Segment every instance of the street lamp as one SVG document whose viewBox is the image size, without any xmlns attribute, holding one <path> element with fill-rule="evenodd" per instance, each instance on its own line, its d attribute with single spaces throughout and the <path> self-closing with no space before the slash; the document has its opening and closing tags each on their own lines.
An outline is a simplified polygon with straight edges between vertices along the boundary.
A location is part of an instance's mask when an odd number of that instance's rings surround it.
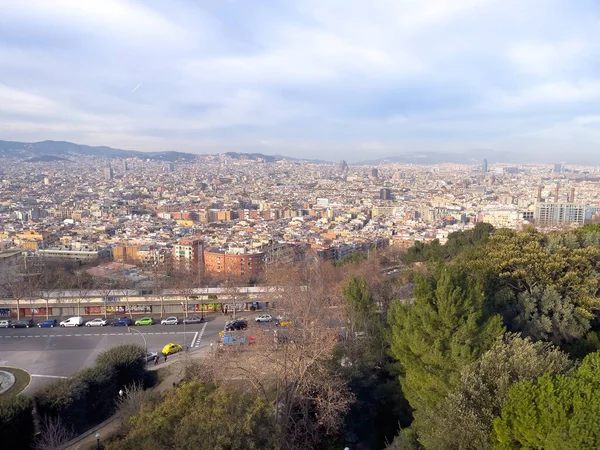
<svg viewBox="0 0 600 450">
<path fill-rule="evenodd" d="M 97 443 L 97 449 L 100 449 L 100 434 L 98 431 L 95 435 L 95 436 Z"/>
<path fill-rule="evenodd" d="M 143 333 L 142 334 L 139 330 L 129 327 L 128 328 L 128 332 L 135 332 L 137 333 L 143 338 L 145 346 L 145 358 L 147 355 L 148 350 L 147 347 L 147 342 L 145 337 Z"/>
<path fill-rule="evenodd" d="M 181 303 L 182 307 L 186 308 L 185 309 L 184 318 L 183 320 L 184 330 L 183 344 L 184 352 L 187 352 L 186 337 L 186 329 L 187 309 L 187 305 L 185 305 L 182 301 Z"/>
</svg>

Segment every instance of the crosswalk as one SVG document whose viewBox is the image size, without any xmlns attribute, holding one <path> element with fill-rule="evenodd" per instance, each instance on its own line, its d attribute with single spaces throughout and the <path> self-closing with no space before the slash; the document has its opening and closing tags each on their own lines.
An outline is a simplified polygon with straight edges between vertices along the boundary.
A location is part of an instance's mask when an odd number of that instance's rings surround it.
<svg viewBox="0 0 600 450">
<path fill-rule="evenodd" d="M 201 340 L 205 331 L 207 325 L 206 321 L 203 326 L 198 335 L 194 337 L 194 341 L 192 343 L 192 347 L 198 348 L 200 345 Z"/>
</svg>

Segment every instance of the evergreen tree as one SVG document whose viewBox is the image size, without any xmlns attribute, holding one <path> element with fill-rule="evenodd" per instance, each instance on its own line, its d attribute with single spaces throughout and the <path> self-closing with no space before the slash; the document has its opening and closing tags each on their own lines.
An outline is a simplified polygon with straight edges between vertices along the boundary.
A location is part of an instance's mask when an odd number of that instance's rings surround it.
<svg viewBox="0 0 600 450">
<path fill-rule="evenodd" d="M 422 277 L 416 279 L 414 304 L 394 303 L 389 313 L 391 353 L 400 362 L 402 369 L 401 383 L 405 396 L 417 413 L 421 410 L 433 409 L 458 382 L 461 368 L 477 359 L 484 352 L 491 347 L 498 336 L 502 335 L 504 330 L 499 316 L 487 317 L 483 315 L 484 296 L 480 285 L 474 283 L 464 273 L 450 266 L 443 270 L 438 280 Z"/>
<path fill-rule="evenodd" d="M 432 413 L 426 413 L 419 431 L 421 441 L 427 449 L 444 450 L 487 450 L 494 447 L 490 437 L 493 427 L 493 420 L 500 415 L 502 407 L 510 389 L 517 381 L 534 380 L 547 373 L 566 373 L 574 366 L 565 353 L 550 344 L 521 338 L 518 334 L 507 334 L 502 340 L 475 362 L 464 368 L 458 385 Z"/>
<path fill-rule="evenodd" d="M 577 371 L 571 375 L 553 375 L 547 374 L 534 381 L 525 381 L 515 384 L 510 390 L 502 409 L 501 417 L 495 419 L 493 437 L 496 442 L 496 449 L 510 449 L 533 448 L 552 450 L 568 449 L 572 450 L 600 448 L 600 353 L 596 352 L 587 356 Z"/>
</svg>

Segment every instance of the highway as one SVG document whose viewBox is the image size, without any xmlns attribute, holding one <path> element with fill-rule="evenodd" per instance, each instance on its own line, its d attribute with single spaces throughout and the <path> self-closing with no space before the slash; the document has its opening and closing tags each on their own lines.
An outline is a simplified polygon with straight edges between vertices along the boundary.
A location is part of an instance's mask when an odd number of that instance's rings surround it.
<svg viewBox="0 0 600 450">
<path fill-rule="evenodd" d="M 10 366 L 25 369 L 32 375 L 32 381 L 25 393 L 31 393 L 50 380 L 69 376 L 81 369 L 93 365 L 98 354 L 108 348 L 123 343 L 135 343 L 144 346 L 143 337 L 134 332 L 129 333 L 126 327 L 114 327 L 109 325 L 104 327 L 52 328 L 35 328 L 0 329 L 0 366 Z M 219 333 L 223 328 L 227 318 L 220 314 L 207 315 L 207 320 L 200 324 L 189 324 L 185 326 L 185 340 L 190 352 L 200 351 L 216 341 Z M 149 326 L 137 326 L 131 327 L 142 333 L 146 339 L 149 351 L 160 351 L 166 343 L 175 343 L 184 344 L 184 325 L 162 325 L 156 324 Z"/>
</svg>

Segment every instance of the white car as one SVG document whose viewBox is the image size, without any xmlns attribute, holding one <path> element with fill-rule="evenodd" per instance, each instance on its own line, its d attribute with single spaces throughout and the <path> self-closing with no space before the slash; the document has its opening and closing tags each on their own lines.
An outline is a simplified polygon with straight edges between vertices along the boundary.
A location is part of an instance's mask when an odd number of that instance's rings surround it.
<svg viewBox="0 0 600 450">
<path fill-rule="evenodd" d="M 107 320 L 102 318 L 96 318 L 90 321 L 89 321 L 85 324 L 87 327 L 91 327 L 100 326 L 100 327 L 105 326 L 108 324 Z"/>
<path fill-rule="evenodd" d="M 168 318 L 161 320 L 161 325 L 175 325 L 179 324 L 179 320 L 177 317 L 173 316 L 169 317 L 166 317 Z"/>
<path fill-rule="evenodd" d="M 60 322 L 59 326 L 64 327 L 78 327 L 83 325 L 84 321 L 82 317 L 70 317 L 70 318 L 64 321 Z"/>
<path fill-rule="evenodd" d="M 256 317 L 255 320 L 257 322 L 270 322 L 274 319 L 273 318 L 271 315 L 267 314 L 263 314 L 263 315 Z"/>
</svg>

